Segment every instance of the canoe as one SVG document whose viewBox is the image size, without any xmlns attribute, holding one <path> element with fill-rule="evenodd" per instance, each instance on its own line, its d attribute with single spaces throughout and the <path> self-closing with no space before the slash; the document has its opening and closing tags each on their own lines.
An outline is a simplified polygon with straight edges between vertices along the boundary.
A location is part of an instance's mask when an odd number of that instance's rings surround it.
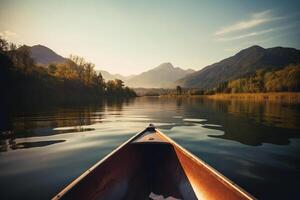
<svg viewBox="0 0 300 200">
<path fill-rule="evenodd" d="M 183 199 L 191 200 L 198 199 L 222 199 L 226 200 L 245 199 L 256 199 L 218 172 L 206 163 L 189 152 L 150 124 L 149 127 L 135 135 L 112 152 L 93 166 L 72 182 L 53 198 L 53 200 L 66 199 L 70 199 L 74 200 L 81 199 L 96 200 L 101 199 L 106 200 L 129 199 L 139 200 L 150 199 L 156 200 L 161 199 L 166 199 L 170 200 Z"/>
</svg>

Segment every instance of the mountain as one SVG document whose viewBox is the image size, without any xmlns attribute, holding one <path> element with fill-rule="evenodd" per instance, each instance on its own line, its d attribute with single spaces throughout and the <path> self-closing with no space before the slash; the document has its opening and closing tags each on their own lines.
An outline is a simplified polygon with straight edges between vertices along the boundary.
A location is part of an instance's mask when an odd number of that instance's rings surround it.
<svg viewBox="0 0 300 200">
<path fill-rule="evenodd" d="M 289 48 L 278 47 L 270 48 L 266 49 L 259 46 L 253 46 L 246 49 L 242 50 L 235 55 L 231 57 L 225 59 L 217 63 L 208 66 L 177 81 L 176 81 L 174 85 L 181 85 L 182 87 L 193 88 L 207 89 L 212 88 L 218 85 L 219 83 L 239 78 L 253 74 L 256 70 L 261 69 L 265 69 L 282 68 L 289 65 L 294 64 L 300 64 L 300 50 Z"/>
<path fill-rule="evenodd" d="M 163 63 L 161 64 L 155 68 L 135 76 L 124 83 L 130 87 L 133 87 L 138 88 L 136 87 L 149 88 L 166 88 L 171 87 L 172 83 L 173 83 L 177 80 L 184 77 L 189 74 L 194 72 L 194 70 L 188 69 L 189 70 L 184 70 L 180 68 L 176 67 L 175 67 L 170 63 Z"/>
<path fill-rule="evenodd" d="M 28 48 L 31 56 L 35 61 L 37 65 L 47 66 L 52 63 L 56 64 L 63 63 L 67 60 L 63 57 L 59 55 L 55 52 L 49 48 L 45 46 L 41 45 L 36 45 L 32 46 L 23 46 L 19 48 Z"/>
<path fill-rule="evenodd" d="M 103 70 L 97 70 L 98 74 L 99 72 L 103 75 L 101 76 L 106 80 L 110 80 L 119 79 L 123 81 L 125 81 L 133 77 L 134 77 L 134 75 L 126 76 L 124 76 L 120 74 L 112 74 L 107 71 Z"/>
</svg>

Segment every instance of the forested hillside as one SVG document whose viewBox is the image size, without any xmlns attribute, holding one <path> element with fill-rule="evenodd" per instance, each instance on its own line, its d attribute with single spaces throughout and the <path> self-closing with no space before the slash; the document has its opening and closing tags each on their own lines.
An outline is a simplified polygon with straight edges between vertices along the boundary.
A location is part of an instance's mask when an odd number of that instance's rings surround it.
<svg viewBox="0 0 300 200">
<path fill-rule="evenodd" d="M 109 97 L 118 98 L 124 98 L 136 96 L 134 91 L 124 86 L 123 81 L 119 80 L 113 80 L 106 82 L 102 77 L 101 73 L 96 73 L 94 69 L 94 64 L 86 61 L 82 58 L 77 56 L 72 56 L 63 64 L 52 64 L 47 67 L 42 67 L 35 64 L 34 60 L 30 57 L 30 53 L 27 48 L 17 48 L 15 44 L 9 43 L 5 40 L 0 38 L 0 82 L 1 96 L 4 101 L 11 104 L 60 103 L 76 103 L 96 101 Z"/>
<path fill-rule="evenodd" d="M 246 92 L 250 93 L 263 92 L 271 92 L 294 91 L 300 91 L 300 65 L 292 65 L 282 69 L 269 71 L 267 70 L 257 70 L 255 74 L 247 77 L 229 81 L 228 82 L 224 82 L 218 85 L 215 89 L 216 92 L 233 93 L 241 93 Z"/>
<path fill-rule="evenodd" d="M 186 88 L 196 88 L 205 90 L 214 88 L 219 84 L 224 82 L 233 80 L 248 76 L 255 74 L 257 70 L 278 70 L 290 65 L 295 65 L 300 64 L 300 51 L 296 49 L 290 48 L 277 47 L 271 48 L 266 49 L 259 46 L 253 46 L 248 48 L 241 51 L 235 55 L 231 57 L 225 59 L 217 63 L 208 66 L 194 73 L 193 73 L 178 81 L 176 84 Z"/>
</svg>

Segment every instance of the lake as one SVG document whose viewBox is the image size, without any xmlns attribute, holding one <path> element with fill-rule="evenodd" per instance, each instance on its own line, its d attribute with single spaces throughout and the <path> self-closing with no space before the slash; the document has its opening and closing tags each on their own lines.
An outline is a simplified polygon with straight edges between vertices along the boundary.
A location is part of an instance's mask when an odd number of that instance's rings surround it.
<svg viewBox="0 0 300 200">
<path fill-rule="evenodd" d="M 254 196 L 260 199 L 297 199 L 300 194 L 299 186 L 300 174 L 300 105 L 294 105 L 271 102 L 255 102 L 231 100 L 210 100 L 203 98 L 176 98 L 141 97 L 125 101 L 109 102 L 102 102 L 97 105 L 53 107 L 40 109 L 6 111 L 1 113 L 0 168 L 0 199 L 50 199 L 65 186 L 119 145 L 144 128 L 150 123 L 154 123 L 158 128 L 185 148 L 206 162 Z"/>
</svg>

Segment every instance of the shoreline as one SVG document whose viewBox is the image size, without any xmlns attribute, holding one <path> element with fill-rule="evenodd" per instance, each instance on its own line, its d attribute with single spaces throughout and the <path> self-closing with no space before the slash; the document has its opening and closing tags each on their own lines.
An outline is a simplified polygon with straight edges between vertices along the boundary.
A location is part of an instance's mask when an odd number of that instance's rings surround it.
<svg viewBox="0 0 300 200">
<path fill-rule="evenodd" d="M 300 92 L 273 92 L 269 93 L 241 93 L 227 94 L 223 94 L 219 93 L 219 94 L 205 96 L 210 99 L 215 99 L 234 100 L 245 100 L 264 101 L 278 101 L 283 102 L 300 103 Z"/>
<path fill-rule="evenodd" d="M 300 103 L 300 92 L 271 92 L 267 93 L 229 93 L 231 94 L 223 93 L 219 93 L 211 95 L 162 95 L 158 97 L 167 98 L 175 98 L 173 97 L 182 98 L 204 98 L 214 100 L 235 100 L 266 101 L 278 102 L 293 103 Z"/>
</svg>

